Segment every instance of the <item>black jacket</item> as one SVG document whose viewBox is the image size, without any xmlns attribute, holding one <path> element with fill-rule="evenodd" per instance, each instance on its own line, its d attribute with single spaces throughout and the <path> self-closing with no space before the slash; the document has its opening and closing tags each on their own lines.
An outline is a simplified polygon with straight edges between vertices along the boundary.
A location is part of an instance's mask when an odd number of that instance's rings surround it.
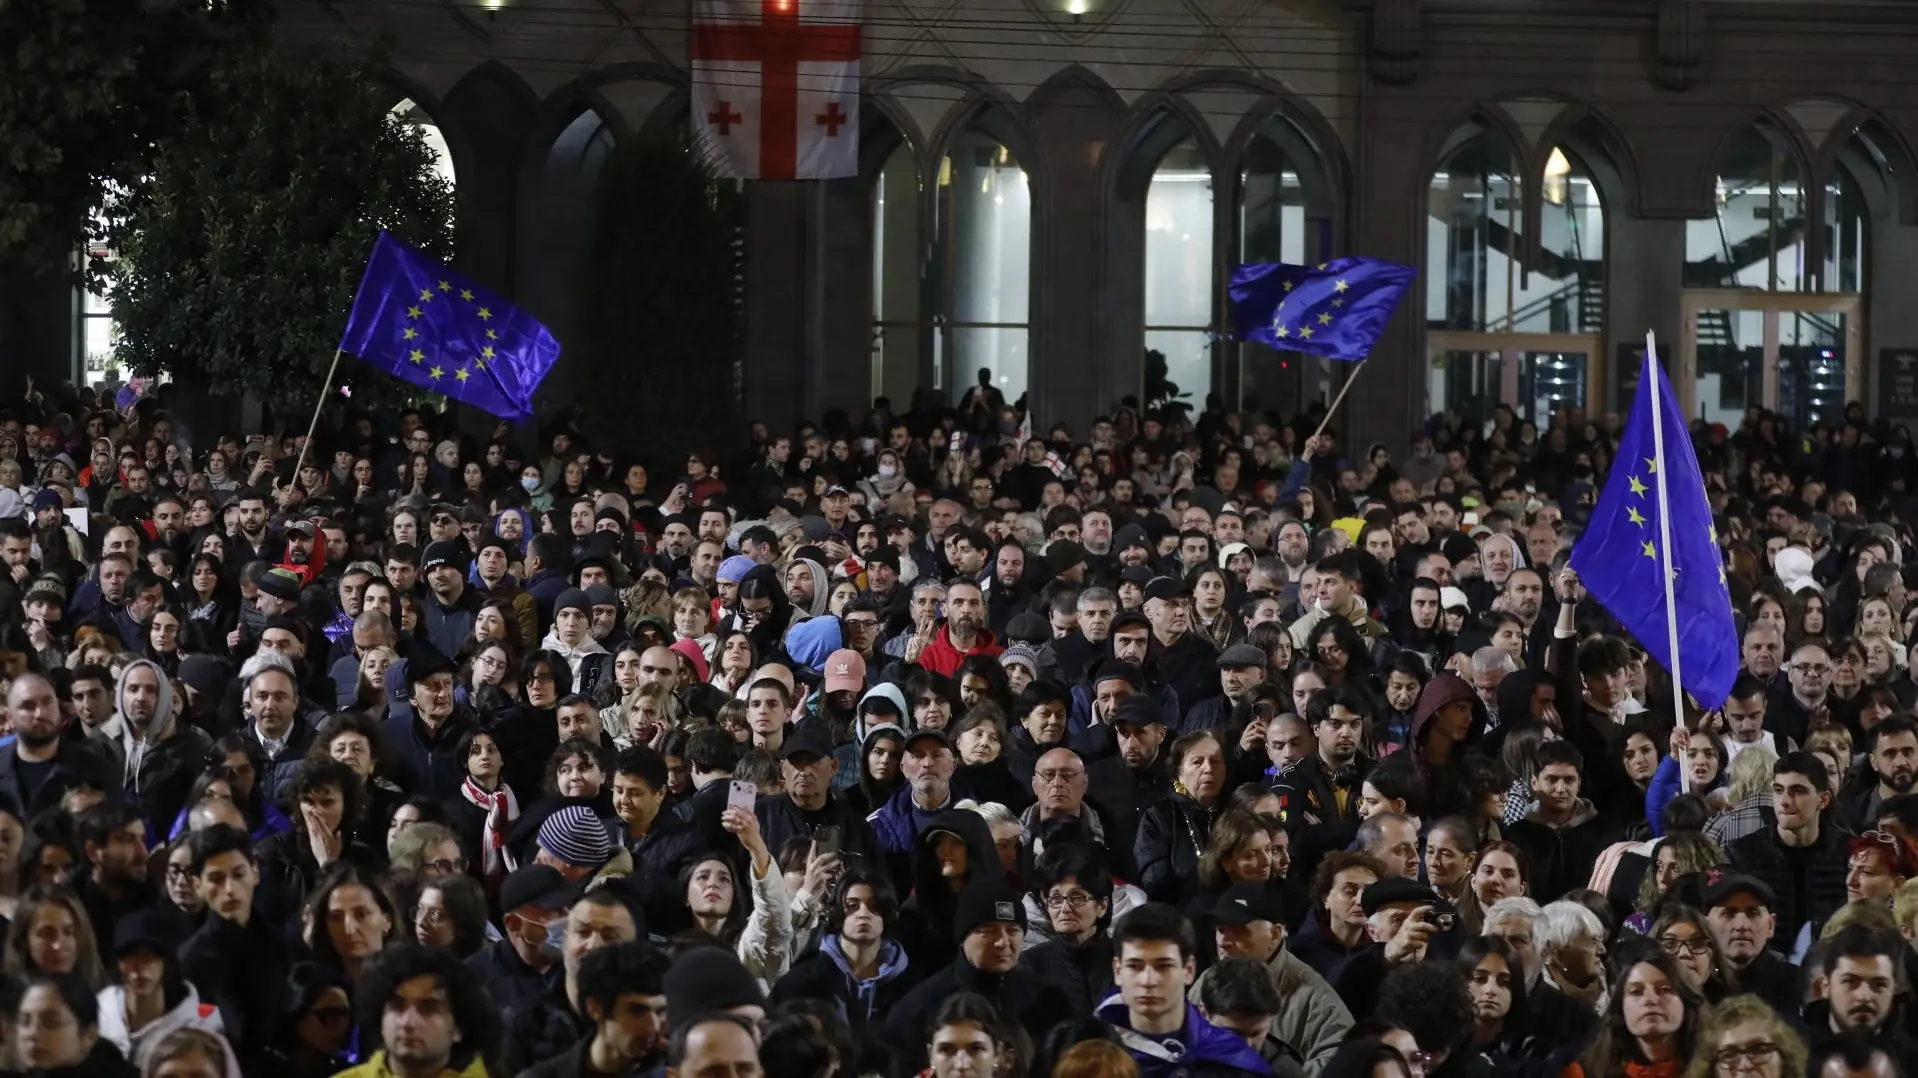
<svg viewBox="0 0 1918 1078">
<path fill-rule="evenodd" d="M 895 1073 L 912 1074 L 926 1067 L 931 1017 L 948 998 L 962 992 L 974 992 L 987 998 L 1002 1016 L 1016 1016 L 1036 1044 L 1058 1022 L 1083 1014 L 1072 1010 L 1062 990 L 1047 984 L 1022 964 L 1003 974 L 985 974 L 962 959 L 947 966 L 907 994 L 893 1010 L 884 1027 L 886 1039 L 895 1047 L 897 1060 L 902 1064 Z"/>
<path fill-rule="evenodd" d="M 441 800 L 459 799 L 461 786 L 466 776 L 465 760 L 459 757 L 458 746 L 467 732 L 478 727 L 478 717 L 469 706 L 457 705 L 435 734 L 429 735 L 424 724 L 414 715 L 389 715 L 385 724 L 387 740 L 400 764 L 399 783 L 409 792 L 426 794 Z"/>
<path fill-rule="evenodd" d="M 1814 938 L 1829 917 L 1848 901 L 1846 886 L 1848 838 L 1829 817 L 1821 821 L 1818 838 L 1803 857 L 1803 886 L 1806 898 L 1805 907 L 1800 909 L 1797 897 L 1801 881 L 1793 859 L 1778 839 L 1775 814 L 1763 809 L 1764 828 L 1732 842 L 1726 851 L 1728 862 L 1736 871 L 1754 876 L 1769 885 L 1777 899 L 1775 940 L 1784 948 L 1790 948 L 1804 922 L 1811 921 Z"/>
<path fill-rule="evenodd" d="M 24 796 L 20 778 L 17 740 L 0 746 L 0 792 L 25 809 L 26 816 L 31 817 L 49 808 L 57 808 L 66 792 L 79 785 L 91 785 L 103 791 L 120 790 L 120 781 L 99 749 L 77 736 L 61 737 L 50 772 L 30 800 Z"/>
<path fill-rule="evenodd" d="M 1176 793 L 1144 810 L 1133 849 L 1140 885 L 1151 899 L 1182 907 L 1196 893 L 1199 858 L 1209 842 L 1212 825 L 1218 814 L 1218 809 L 1206 809 L 1184 794 Z"/>
<path fill-rule="evenodd" d="M 907 961 L 901 969 L 889 976 L 882 972 L 868 993 L 862 995 L 853 975 L 824 946 L 796 962 L 773 986 L 770 1001 L 776 1005 L 792 999 L 832 1000 L 850 1025 L 855 1045 L 880 1041 L 880 1027 L 909 993 L 921 983 L 924 976 Z M 863 1064 L 858 1073 L 866 1073 Z M 884 1069 L 883 1060 L 877 1069 Z"/>
<path fill-rule="evenodd" d="M 879 846 L 876 837 L 864 818 L 855 813 L 847 802 L 835 792 L 829 795 L 826 805 L 818 811 L 804 811 L 790 797 L 783 794 L 758 798 L 755 807 L 763 840 L 775 854 L 789 841 L 795 838 L 812 839 L 818 826 L 834 826 L 839 829 L 841 850 L 878 865 Z"/>
<path fill-rule="evenodd" d="M 479 983 L 485 985 L 489 994 L 502 1013 L 529 1005 L 557 985 L 563 990 L 564 967 L 558 963 L 543 973 L 534 970 L 522 960 L 510 941 L 502 939 L 465 958 L 464 964 Z"/>
<path fill-rule="evenodd" d="M 979 814 L 965 809 L 948 809 L 935 814 L 920 830 L 915 838 L 910 880 L 894 880 L 898 891 L 912 895 L 900 906 L 900 930 L 895 934 L 906 950 L 912 965 L 922 970 L 937 970 L 957 960 L 959 940 L 955 939 L 953 927 L 957 889 L 941 875 L 941 866 L 936 854 L 935 832 L 949 832 L 963 837 L 967 850 L 967 873 L 964 881 L 1002 876 L 1003 870 L 989 827 Z"/>
<path fill-rule="evenodd" d="M 1108 933 L 1099 930 L 1083 945 L 1073 944 L 1061 939 L 1054 939 L 1025 951 L 1020 960 L 1021 967 L 1030 970 L 1042 983 L 1061 990 L 1073 1014 L 1089 1014 L 1114 988 L 1113 964 L 1114 952 Z"/>
<path fill-rule="evenodd" d="M 265 1048 L 284 1009 L 288 974 L 294 961 L 291 948 L 257 908 L 245 927 L 211 913 L 201 927 L 180 948 L 180 971 L 197 988 L 201 1001 L 218 1007 L 226 1036 L 243 1059 L 256 1058 Z"/>
<path fill-rule="evenodd" d="M 1616 832 L 1588 801 L 1580 799 L 1571 823 L 1557 828 L 1536 819 L 1535 815 L 1508 826 L 1505 837 L 1525 850 L 1531 869 L 1529 893 L 1541 903 L 1555 900 L 1571 890 L 1587 886 L 1598 857 L 1616 839 Z"/>
<path fill-rule="evenodd" d="M 679 884 L 680 873 L 708 849 L 690 825 L 671 812 L 662 809 L 656 816 L 648 833 L 637 841 L 624 840 L 634 862 L 634 870 L 625 882 L 639 897 L 647 916 L 648 932 L 665 936 L 692 925 L 685 901 L 685 889 Z"/>
</svg>

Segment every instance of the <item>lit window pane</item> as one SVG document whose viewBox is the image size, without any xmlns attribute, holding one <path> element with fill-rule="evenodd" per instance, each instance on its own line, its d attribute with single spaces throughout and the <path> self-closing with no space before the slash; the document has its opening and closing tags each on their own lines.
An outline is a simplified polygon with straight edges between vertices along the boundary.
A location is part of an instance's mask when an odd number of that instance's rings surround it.
<svg viewBox="0 0 1918 1078">
<path fill-rule="evenodd" d="M 1213 254 L 1214 192 L 1212 176 L 1195 142 L 1189 139 L 1169 150 L 1154 171 L 1145 204 L 1145 317 L 1147 349 L 1160 351 L 1166 358 L 1168 379 L 1196 410 L 1203 407 L 1205 395 L 1212 390 L 1210 327 L 1215 300 L 1215 262 Z"/>
<path fill-rule="evenodd" d="M 427 146 L 433 155 L 435 173 L 451 187 L 455 184 L 456 178 L 449 147 L 438 124 L 411 99 L 403 99 L 391 109 L 389 114 L 398 121 L 419 127 Z"/>
</svg>

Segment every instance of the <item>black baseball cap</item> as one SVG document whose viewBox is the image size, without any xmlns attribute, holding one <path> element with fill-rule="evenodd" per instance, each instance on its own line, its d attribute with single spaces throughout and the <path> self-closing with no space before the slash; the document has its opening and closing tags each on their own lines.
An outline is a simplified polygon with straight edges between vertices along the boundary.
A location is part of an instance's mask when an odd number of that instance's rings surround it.
<svg viewBox="0 0 1918 1078">
<path fill-rule="evenodd" d="M 522 868 L 507 876 L 500 890 L 500 908 L 503 913 L 529 906 L 545 910 L 567 909 L 575 903 L 582 892 L 575 885 L 569 884 L 558 870 L 547 865 L 533 864 Z"/>
<path fill-rule="evenodd" d="M 1739 874 L 1729 874 L 1718 877 L 1705 888 L 1703 899 L 1707 911 L 1720 905 L 1736 894 L 1746 894 L 1754 898 L 1767 909 L 1776 909 L 1778 904 L 1775 892 L 1763 881 L 1751 875 Z"/>
<path fill-rule="evenodd" d="M 1244 883 L 1231 886 L 1221 895 L 1213 909 L 1213 917 L 1217 923 L 1230 926 L 1241 926 L 1257 921 L 1272 923 L 1283 923 L 1285 919 L 1281 903 L 1268 886 L 1260 883 Z"/>
</svg>

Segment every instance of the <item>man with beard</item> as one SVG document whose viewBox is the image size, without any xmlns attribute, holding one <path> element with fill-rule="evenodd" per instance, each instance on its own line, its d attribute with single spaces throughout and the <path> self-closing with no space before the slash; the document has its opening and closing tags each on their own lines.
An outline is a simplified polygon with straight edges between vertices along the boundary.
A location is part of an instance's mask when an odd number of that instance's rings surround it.
<svg viewBox="0 0 1918 1078">
<path fill-rule="evenodd" d="M 319 583 L 326 563 L 325 549 L 320 544 L 317 528 L 310 521 L 295 519 L 285 525 L 285 544 L 284 557 L 277 566 L 299 577 L 302 588 Z"/>
<path fill-rule="evenodd" d="M 257 560 L 271 563 L 277 560 L 284 549 L 284 544 L 274 541 L 268 530 L 268 512 L 265 494 L 257 490 L 242 490 L 235 498 L 239 535 L 228 535 L 226 546 L 229 564 L 241 564 Z"/>
<path fill-rule="evenodd" d="M 1893 715 L 1881 720 L 1868 734 L 1870 768 L 1854 768 L 1845 789 L 1840 794 L 1839 805 L 1847 820 L 1861 828 L 1877 818 L 1880 805 L 1889 798 L 1911 792 L 1918 777 L 1918 722 L 1905 715 Z"/>
<path fill-rule="evenodd" d="M 981 654 L 996 657 L 1004 650 L 984 624 L 985 610 L 983 591 L 971 579 L 954 582 L 947 590 L 945 601 L 945 621 L 935 632 L 930 621 L 920 622 L 906 649 L 905 659 L 908 664 L 915 662 L 922 668 L 950 677 L 954 676 L 961 662 L 970 655 Z"/>
<path fill-rule="evenodd" d="M 75 878 L 75 889 L 89 916 L 93 931 L 111 940 L 120 921 L 150 903 L 154 892 L 148 881 L 147 827 L 135 806 L 116 800 L 107 800 L 83 813 L 77 823 L 77 832 L 88 868 Z"/>
<path fill-rule="evenodd" d="M 1528 635 L 1531 634 L 1542 608 L 1544 593 L 1543 579 L 1534 569 L 1520 567 L 1511 571 L 1506 579 L 1504 591 L 1504 609 L 1520 618 Z"/>
<path fill-rule="evenodd" d="M 181 722 L 171 682 L 157 662 L 139 658 L 126 666 L 116 686 L 117 714 L 102 729 L 102 738 L 96 743 L 103 747 L 108 759 L 125 777 L 123 784 L 126 795 L 158 833 L 168 828 L 183 806 L 191 786 L 213 743 L 207 732 Z"/>
<path fill-rule="evenodd" d="M 1055 659 L 1057 676 L 1067 685 L 1080 680 L 1088 667 L 1105 647 L 1118 606 L 1117 598 L 1108 588 L 1092 587 L 1081 592 L 1076 599 L 1077 624 L 1073 630 L 1054 640 L 1050 645 Z"/>
<path fill-rule="evenodd" d="M 1815 1052 L 1821 1044 L 1848 1033 L 1866 1034 L 1897 1061 L 1905 1074 L 1918 1067 L 1918 1041 L 1909 1033 L 1897 1002 L 1900 989 L 1899 965 L 1906 948 L 1898 936 L 1864 923 L 1853 923 L 1820 943 L 1826 958 L 1827 996 L 1804 1007 L 1804 1024 Z"/>
<path fill-rule="evenodd" d="M 1401 650 L 1419 654 L 1429 668 L 1437 666 L 1439 660 L 1449 648 L 1449 641 L 1444 633 L 1441 618 L 1442 610 L 1441 585 L 1434 579 L 1422 576 L 1413 581 L 1407 595 L 1406 607 L 1391 637 L 1391 642 Z"/>
<path fill-rule="evenodd" d="M 1352 685 L 1317 691 L 1309 698 L 1304 717 L 1316 738 L 1317 752 L 1292 774 L 1291 786 L 1303 796 L 1300 811 L 1287 817 L 1297 838 L 1297 871 L 1308 877 L 1321 856 L 1330 851 L 1346 849 L 1355 836 L 1361 816 L 1362 786 L 1375 761 L 1360 751 L 1360 743 L 1373 704 L 1364 688 Z"/>
<path fill-rule="evenodd" d="M 65 793 L 76 786 L 88 785 L 104 791 L 116 788 L 108 767 L 90 741 L 62 737 L 66 722 L 52 682 L 38 673 L 26 672 L 13 679 L 6 700 L 16 740 L 0 747 L 0 797 L 24 809 L 24 819 L 59 804 Z"/>
<path fill-rule="evenodd" d="M 477 592 L 467 587 L 465 557 L 457 544 L 451 541 L 435 541 L 426 548 L 422 563 L 430 593 L 421 606 L 421 626 L 428 640 L 444 654 L 454 655 L 472 633 L 479 605 Z"/>
<path fill-rule="evenodd" d="M 1206 640 L 1192 632 L 1192 599 L 1189 591 L 1179 579 L 1159 577 L 1146 584 L 1143 611 L 1151 625 L 1152 637 L 1149 654 L 1165 681 L 1177 694 L 1183 713 L 1188 714 L 1201 702 L 1219 695 L 1221 690 L 1217 665 L 1218 651 Z"/>
</svg>

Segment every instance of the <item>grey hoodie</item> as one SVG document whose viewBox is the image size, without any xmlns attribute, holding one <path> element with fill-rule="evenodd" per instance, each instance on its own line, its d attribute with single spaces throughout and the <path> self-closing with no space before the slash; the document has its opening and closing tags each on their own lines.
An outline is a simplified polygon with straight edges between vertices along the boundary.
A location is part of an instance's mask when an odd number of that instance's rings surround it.
<svg viewBox="0 0 1918 1078">
<path fill-rule="evenodd" d="M 123 787 L 137 794 L 141 765 L 150 746 L 163 741 L 172 734 L 176 719 L 174 695 L 171 680 L 157 663 L 149 659 L 137 659 L 127 665 L 116 683 L 114 692 L 115 714 L 111 722 L 117 727 L 112 731 L 124 755 Z M 125 686 L 131 673 L 140 668 L 152 669 L 158 681 L 158 700 L 155 714 L 144 739 L 135 739 L 131 724 L 126 718 Z"/>
</svg>

